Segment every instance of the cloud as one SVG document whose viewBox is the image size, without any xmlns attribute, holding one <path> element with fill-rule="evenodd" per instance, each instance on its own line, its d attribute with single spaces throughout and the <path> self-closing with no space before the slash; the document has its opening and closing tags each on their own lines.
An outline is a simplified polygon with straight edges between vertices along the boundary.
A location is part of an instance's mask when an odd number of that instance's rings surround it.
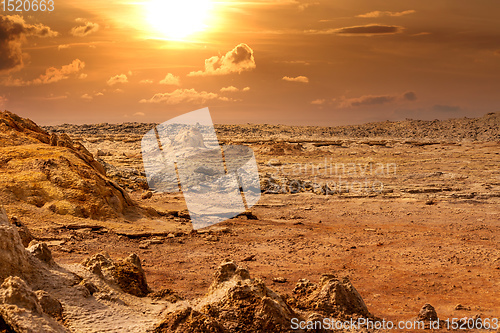
<svg viewBox="0 0 500 333">
<path fill-rule="evenodd" d="M 89 21 L 85 21 L 83 25 L 75 27 L 73 27 L 70 31 L 70 32 L 73 36 L 80 37 L 84 37 L 99 30 L 99 26 L 97 23 L 93 23 Z M 81 22 L 84 20 L 80 19 L 76 19 L 77 22 Z"/>
<path fill-rule="evenodd" d="M 400 33 L 405 28 L 398 26 L 387 25 L 373 24 L 368 25 L 355 26 L 339 28 L 335 29 L 315 30 L 309 30 L 305 33 L 318 34 L 336 34 L 348 36 L 359 35 L 363 36 L 378 35 L 383 35 Z"/>
<path fill-rule="evenodd" d="M 344 100 L 341 104 L 341 107 L 351 107 L 366 106 L 386 104 L 386 103 L 394 101 L 396 98 L 395 96 L 391 96 L 387 95 L 379 96 L 365 95 L 367 96 L 362 96 L 358 98 L 353 98 Z"/>
<path fill-rule="evenodd" d="M 85 73 L 81 73 L 78 77 L 80 79 L 86 79 L 88 76 L 89 75 Z"/>
<path fill-rule="evenodd" d="M 71 45 L 69 44 L 60 44 L 62 45 L 58 45 L 58 50 L 65 49 L 67 49 L 71 47 Z"/>
<path fill-rule="evenodd" d="M 89 101 L 93 99 L 93 97 L 88 94 L 85 94 L 80 97 L 83 99 Z"/>
<path fill-rule="evenodd" d="M 247 44 L 241 43 L 232 50 L 221 56 L 214 56 L 205 60 L 205 67 L 204 71 L 191 72 L 187 76 L 198 76 L 221 75 L 225 75 L 233 73 L 240 73 L 244 71 L 248 71 L 256 68 L 256 65 L 253 51 Z"/>
<path fill-rule="evenodd" d="M 303 76 L 291 77 L 286 76 L 282 78 L 282 80 L 292 82 L 309 83 L 309 79 L 307 77 Z"/>
<path fill-rule="evenodd" d="M 66 79 L 68 79 L 70 74 L 77 73 L 85 67 L 85 63 L 78 59 L 75 59 L 68 65 L 63 66 L 59 69 L 52 67 L 46 70 L 46 73 L 33 81 L 33 84 L 47 84 L 57 82 Z"/>
<path fill-rule="evenodd" d="M 220 89 L 220 92 L 237 92 L 242 91 L 240 92 L 245 92 L 250 90 L 250 87 L 246 87 L 240 90 L 239 88 L 232 86 L 227 86 L 229 87 L 224 87 Z"/>
<path fill-rule="evenodd" d="M 233 86 L 227 86 L 229 87 L 224 87 L 220 89 L 220 92 L 238 92 L 239 90 L 239 89 Z"/>
<path fill-rule="evenodd" d="M 403 94 L 403 98 L 408 101 L 415 101 L 417 98 L 416 94 L 414 92 L 410 91 L 408 92 L 407 92 Z"/>
<path fill-rule="evenodd" d="M 172 75 L 174 74 L 168 73 L 165 77 L 164 79 L 159 82 L 160 84 L 169 85 L 174 85 L 179 86 L 180 84 L 180 78 L 177 76 Z"/>
<path fill-rule="evenodd" d="M 145 79 L 138 82 L 141 84 L 152 84 L 153 82 L 154 81 L 147 79 Z"/>
<path fill-rule="evenodd" d="M 295 64 L 310 65 L 310 63 L 306 61 L 300 60 L 293 60 L 291 61 L 283 61 L 283 63 L 290 64 Z"/>
<path fill-rule="evenodd" d="M 356 107 L 368 106 L 381 105 L 393 102 L 400 100 L 401 101 L 414 101 L 418 98 L 415 93 L 411 91 L 409 91 L 400 96 L 396 95 L 367 95 L 356 98 L 345 99 L 345 98 L 341 101 L 339 106 L 343 108 Z"/>
<path fill-rule="evenodd" d="M 75 74 L 82 70 L 85 66 L 84 62 L 78 59 L 74 59 L 70 64 L 62 66 L 60 69 L 53 67 L 48 68 L 45 73 L 41 75 L 37 78 L 33 80 L 29 81 L 25 81 L 21 79 L 13 79 L 10 77 L 3 81 L 1 85 L 8 86 L 25 86 L 47 84 L 58 82 L 62 80 L 68 79 L 70 75 Z"/>
<path fill-rule="evenodd" d="M 457 106 L 443 105 L 434 105 L 432 109 L 435 111 L 442 112 L 455 112 L 461 110 L 461 107 Z"/>
<path fill-rule="evenodd" d="M 121 74 L 112 77 L 107 81 L 107 85 L 112 86 L 119 83 L 128 83 L 128 79 L 126 75 L 125 74 Z"/>
<path fill-rule="evenodd" d="M 394 17 L 398 17 L 402 16 L 416 13 L 416 11 L 414 10 L 407 10 L 399 12 L 383 11 L 373 11 L 365 14 L 357 15 L 357 17 L 364 18 L 375 18 L 387 16 Z"/>
<path fill-rule="evenodd" d="M 66 95 L 55 95 L 52 93 L 48 95 L 50 96 L 38 98 L 41 100 L 49 101 L 53 101 L 66 99 L 69 97 Z"/>
<path fill-rule="evenodd" d="M 12 71 L 21 69 L 24 65 L 23 60 L 22 44 L 25 42 L 27 37 L 54 37 L 58 35 L 58 33 L 51 30 L 51 28 L 42 24 L 30 24 L 26 23 L 23 17 L 16 15 L 12 16 L 6 15 L 0 15 L 0 72 L 5 71 Z"/>
<path fill-rule="evenodd" d="M 311 6 L 317 5 L 321 4 L 318 2 L 315 2 L 311 3 L 302 3 L 298 5 L 298 7 L 299 11 L 303 11 Z"/>
<path fill-rule="evenodd" d="M 138 102 L 143 103 L 163 103 L 172 105 L 176 104 L 185 103 L 202 104 L 212 100 L 231 101 L 231 99 L 225 97 L 221 97 L 217 94 L 203 91 L 198 92 L 194 89 L 178 89 L 170 93 L 158 93 L 154 95 L 151 99 L 143 99 Z"/>
<path fill-rule="evenodd" d="M 362 34 L 366 35 L 371 34 L 392 34 L 400 32 L 401 28 L 397 26 L 380 25 L 376 24 L 371 24 L 373 25 L 358 26 L 346 27 L 338 29 L 337 32 L 339 34 Z"/>
<path fill-rule="evenodd" d="M 311 101 L 311 104 L 316 105 L 322 105 L 326 103 L 326 100 L 324 99 L 318 99 Z"/>
<path fill-rule="evenodd" d="M 137 112 L 132 115 L 134 116 L 145 116 L 145 113 L 143 112 Z"/>
</svg>

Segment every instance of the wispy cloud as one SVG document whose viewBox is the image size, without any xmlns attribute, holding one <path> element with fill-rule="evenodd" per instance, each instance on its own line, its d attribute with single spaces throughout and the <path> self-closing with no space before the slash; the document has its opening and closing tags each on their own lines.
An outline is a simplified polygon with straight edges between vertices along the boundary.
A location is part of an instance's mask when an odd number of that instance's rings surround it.
<svg viewBox="0 0 500 333">
<path fill-rule="evenodd" d="M 84 62 L 78 59 L 74 59 L 70 64 L 62 66 L 60 69 L 53 67 L 48 68 L 45 73 L 41 75 L 37 78 L 33 80 L 27 81 L 20 79 L 14 79 L 11 77 L 9 77 L 2 82 L 2 85 L 7 86 L 25 86 L 47 84 L 55 83 L 56 82 L 67 79 L 73 74 L 75 74 L 82 70 L 85 66 Z"/>
<path fill-rule="evenodd" d="M 80 97 L 83 99 L 89 101 L 93 100 L 93 96 L 90 95 L 86 93 L 87 94 L 84 94 Z"/>
<path fill-rule="evenodd" d="M 414 10 L 407 10 L 399 12 L 383 11 L 373 11 L 365 14 L 357 15 L 357 17 L 364 18 L 375 18 L 387 16 L 392 17 L 398 17 L 402 16 L 416 13 L 416 11 Z"/>
<path fill-rule="evenodd" d="M 331 29 L 317 30 L 309 30 L 305 33 L 316 34 L 333 34 L 344 35 L 348 36 L 363 35 L 365 36 L 374 35 L 394 34 L 402 32 L 404 28 L 399 26 L 373 24 L 368 25 L 354 26 Z"/>
<path fill-rule="evenodd" d="M 219 96 L 218 94 L 204 91 L 199 92 L 194 89 L 178 89 L 170 93 L 159 93 L 155 94 L 152 98 L 148 99 L 143 99 L 138 102 L 143 103 L 161 103 L 173 105 L 183 103 L 202 104 L 212 100 L 231 101 L 231 99 L 224 97 Z"/>
<path fill-rule="evenodd" d="M 294 77 L 284 76 L 282 79 L 282 80 L 291 82 L 308 83 L 309 83 L 309 79 L 305 76 L 300 76 Z"/>
<path fill-rule="evenodd" d="M 220 89 L 220 92 L 245 92 L 250 90 L 250 87 L 246 87 L 240 90 L 239 88 L 232 86 L 227 86 L 229 87 L 224 87 Z"/>
<path fill-rule="evenodd" d="M 90 34 L 98 31 L 99 29 L 99 24 L 88 21 L 86 21 L 82 19 L 76 19 L 77 22 L 83 22 L 84 24 L 79 26 L 73 27 L 70 31 L 70 32 L 73 36 L 80 37 L 84 37 L 90 35 Z"/>
<path fill-rule="evenodd" d="M 326 100 L 324 99 L 318 99 L 311 101 L 311 104 L 316 105 L 322 105 L 326 103 Z"/>
<path fill-rule="evenodd" d="M 381 105 L 397 101 L 413 101 L 417 100 L 417 96 L 414 92 L 410 91 L 400 95 L 365 95 L 360 97 L 347 99 L 343 98 L 340 102 L 339 107 L 344 108 L 355 107 L 370 106 Z"/>
</svg>

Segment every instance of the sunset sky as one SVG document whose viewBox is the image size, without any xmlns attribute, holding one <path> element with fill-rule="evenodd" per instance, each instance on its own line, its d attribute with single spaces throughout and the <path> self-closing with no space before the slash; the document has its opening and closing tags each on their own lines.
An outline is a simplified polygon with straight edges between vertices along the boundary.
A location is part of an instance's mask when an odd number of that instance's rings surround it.
<svg viewBox="0 0 500 333">
<path fill-rule="evenodd" d="M 54 0 L 54 11 L 8 12 L 1 8 L 0 25 L 0 107 L 29 118 L 40 124 L 123 122 L 162 122 L 181 114 L 208 106 L 216 123 L 259 123 L 313 125 L 338 125 L 410 118 L 417 119 L 444 119 L 463 116 L 474 117 L 500 110 L 500 2 L 496 0 L 441 0 L 429 1 L 383 0 L 333 0 L 327 1 L 277 0 L 273 1 L 147 0 Z"/>
</svg>

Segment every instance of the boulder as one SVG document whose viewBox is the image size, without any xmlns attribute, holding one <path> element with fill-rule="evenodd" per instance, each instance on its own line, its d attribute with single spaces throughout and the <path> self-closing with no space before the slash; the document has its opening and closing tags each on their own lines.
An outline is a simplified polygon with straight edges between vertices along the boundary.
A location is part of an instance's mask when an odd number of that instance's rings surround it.
<svg viewBox="0 0 500 333">
<path fill-rule="evenodd" d="M 18 276 L 26 278 L 30 276 L 32 272 L 32 268 L 29 262 L 28 254 L 23 245 L 16 227 L 9 223 L 7 215 L 3 207 L 0 206 L 0 281 L 1 281 L 10 276 Z"/>
<path fill-rule="evenodd" d="M 149 294 L 151 290 L 148 286 L 145 273 L 142 267 L 140 259 L 136 254 L 132 254 L 123 260 L 113 261 L 107 253 L 99 253 L 85 260 L 82 264 L 86 268 L 93 273 L 107 281 L 114 283 L 123 291 L 134 296 L 143 297 Z"/>
<path fill-rule="evenodd" d="M 63 311 L 63 307 L 61 303 L 47 292 L 42 290 L 37 290 L 35 294 L 41 307 L 43 312 L 54 318 L 58 319 L 62 319 Z"/>
<path fill-rule="evenodd" d="M 346 318 L 354 317 L 373 318 L 359 293 L 356 290 L 347 277 L 340 279 L 330 274 L 326 274 L 321 277 L 319 285 L 317 285 L 305 279 L 300 280 L 293 291 L 292 303 L 298 308 L 302 310 L 317 312 L 329 317 Z"/>
<path fill-rule="evenodd" d="M 251 278 L 247 269 L 237 266 L 232 260 L 221 264 L 215 275 L 215 279 L 209 289 L 208 295 L 198 301 L 195 307 L 186 306 L 171 312 L 167 315 L 157 328 L 155 332 L 182 332 L 186 331 L 201 332 L 291 332 L 290 324 L 291 319 L 298 316 L 288 305 L 282 297 L 265 286 L 262 280 Z"/>
<path fill-rule="evenodd" d="M 64 327 L 44 313 L 36 293 L 18 276 L 6 278 L 0 287 L 0 319 L 0 327 L 4 323 L 8 330 L 11 330 L 17 333 L 64 333 L 68 332 Z"/>
<path fill-rule="evenodd" d="M 46 263 L 47 264 L 51 265 L 55 264 L 54 259 L 53 261 L 52 253 L 47 244 L 42 242 L 32 241 L 27 249 L 28 252 L 33 256 L 41 261 Z"/>
</svg>

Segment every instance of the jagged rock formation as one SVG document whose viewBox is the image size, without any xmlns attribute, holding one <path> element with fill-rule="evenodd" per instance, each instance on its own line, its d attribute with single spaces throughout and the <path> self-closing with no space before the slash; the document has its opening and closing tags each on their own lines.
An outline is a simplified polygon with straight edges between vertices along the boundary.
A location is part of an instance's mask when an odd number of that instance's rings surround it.
<svg viewBox="0 0 500 333">
<path fill-rule="evenodd" d="M 132 295 L 140 297 L 144 297 L 151 291 L 147 284 L 146 277 L 139 258 L 135 253 L 122 260 L 114 262 L 107 253 L 99 253 L 84 261 L 82 265 L 87 268 L 93 273 L 109 282 L 116 284 L 125 292 Z"/>
<path fill-rule="evenodd" d="M 4 209 L 0 206 L 0 263 L 0 282 L 2 282 L 0 288 L 0 328 L 4 325 L 4 330 L 18 333 L 61 332 L 67 332 L 65 328 L 45 313 L 37 295 L 25 281 L 34 281 L 37 277 L 37 266 L 36 259 L 30 256 L 22 244 L 21 239 L 14 225 L 10 224 Z"/>
<path fill-rule="evenodd" d="M 309 311 L 313 311 L 327 317 L 345 318 L 352 317 L 356 317 L 373 318 L 368 310 L 362 298 L 347 277 L 340 279 L 330 274 L 326 274 L 322 276 L 318 285 L 311 282 L 305 279 L 299 281 L 293 291 L 293 296 L 290 301 L 299 309 Z"/>
<path fill-rule="evenodd" d="M 121 261 L 114 262 L 109 258 L 105 258 L 113 267 L 113 281 L 108 281 L 98 277 L 78 265 L 62 267 L 55 262 L 46 244 L 32 241 L 28 250 L 23 246 L 15 225 L 9 223 L 5 210 L 0 205 L 0 280 L 0 333 L 26 333 L 99 332 L 105 331 L 142 333 L 152 329 L 159 318 L 158 314 L 162 306 L 154 305 L 149 301 L 129 294 L 149 294 L 144 272 L 141 267 L 139 257 L 133 254 Z"/>
<path fill-rule="evenodd" d="M 15 227 L 9 223 L 5 210 L 0 206 L 0 281 L 1 281 L 10 276 L 18 276 L 26 278 L 31 276 L 32 272 L 27 253 L 23 245 L 20 237 Z"/>
<path fill-rule="evenodd" d="M 359 294 L 347 279 L 339 280 L 330 275 L 325 275 L 318 286 L 305 280 L 299 283 L 295 290 L 296 298 L 285 298 L 266 287 L 260 279 L 252 279 L 248 271 L 231 261 L 222 263 L 216 272 L 214 281 L 210 287 L 207 295 L 192 304 L 187 304 L 171 309 L 156 329 L 155 333 L 179 332 L 298 332 L 291 329 L 291 321 L 293 317 L 302 320 L 326 317 L 343 318 L 358 317 L 375 318 L 370 313 Z"/>
<path fill-rule="evenodd" d="M 106 178 L 104 168 L 82 144 L 72 141 L 67 134 L 49 134 L 30 120 L 19 117 L 12 113 L 6 111 L 0 113 L 0 197 L 5 205 L 16 203 L 20 201 L 38 207 L 42 207 L 55 213 L 86 218 L 101 219 L 112 217 L 121 217 L 129 213 L 135 213 L 137 208 L 125 191 L 114 182 Z"/>
</svg>

